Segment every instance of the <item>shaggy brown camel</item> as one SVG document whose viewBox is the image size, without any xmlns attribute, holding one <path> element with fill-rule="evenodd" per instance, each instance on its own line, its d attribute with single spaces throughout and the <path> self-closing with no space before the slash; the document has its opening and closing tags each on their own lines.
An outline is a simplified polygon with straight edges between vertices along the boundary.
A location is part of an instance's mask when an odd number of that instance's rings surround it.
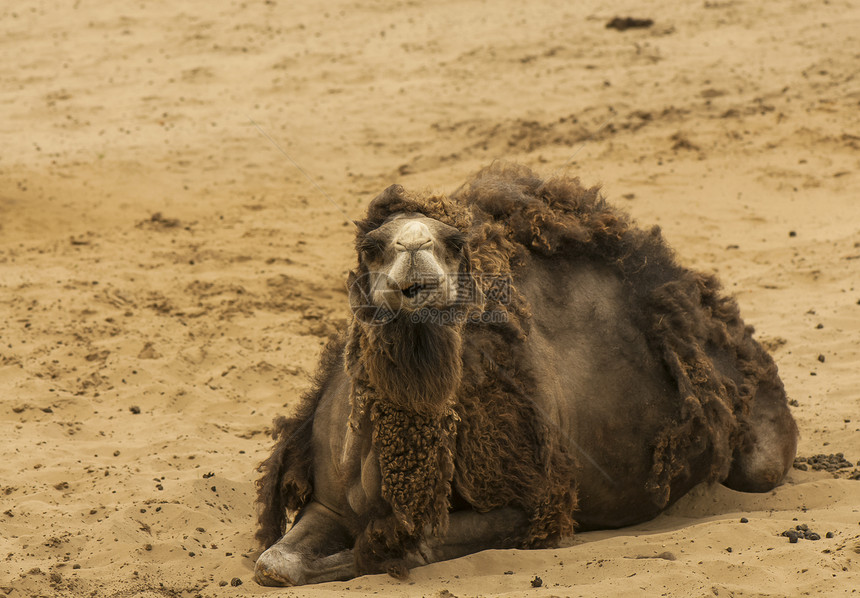
<svg viewBox="0 0 860 598">
<path fill-rule="evenodd" d="M 492 548 L 553 546 L 576 530 L 620 527 L 652 518 L 699 482 L 721 482 L 736 490 L 764 492 L 779 484 L 794 460 L 797 432 L 775 364 L 741 320 L 735 300 L 721 296 L 715 278 L 680 267 L 657 229 L 638 230 L 625 215 L 607 205 L 596 188 L 584 189 L 575 178 L 542 179 L 521 166 L 493 165 L 449 196 L 411 194 L 395 184 L 372 201 L 357 234 L 358 265 L 348 280 L 354 317 L 347 331 L 326 347 L 313 389 L 304 396 L 295 415 L 276 419 L 274 453 L 261 465 L 259 539 L 268 548 L 256 562 L 256 580 L 265 585 L 290 585 L 345 579 L 381 571 L 404 578 L 412 567 Z"/>
</svg>

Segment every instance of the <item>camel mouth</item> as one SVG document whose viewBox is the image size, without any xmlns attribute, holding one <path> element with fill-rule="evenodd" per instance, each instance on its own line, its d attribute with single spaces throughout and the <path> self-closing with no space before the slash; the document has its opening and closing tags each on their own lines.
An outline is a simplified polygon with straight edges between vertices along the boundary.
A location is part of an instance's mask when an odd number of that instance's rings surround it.
<svg viewBox="0 0 860 598">
<path fill-rule="evenodd" d="M 416 283 L 401 289 L 401 293 L 408 299 L 413 299 L 419 295 L 423 291 L 430 291 L 434 290 L 439 286 L 438 284 L 422 283 Z"/>
</svg>

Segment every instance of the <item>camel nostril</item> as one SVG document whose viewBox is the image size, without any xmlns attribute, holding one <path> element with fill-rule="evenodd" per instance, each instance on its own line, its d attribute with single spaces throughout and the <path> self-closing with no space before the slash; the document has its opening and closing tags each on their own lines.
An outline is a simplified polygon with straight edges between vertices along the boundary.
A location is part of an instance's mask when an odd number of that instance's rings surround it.
<svg viewBox="0 0 860 598">
<path fill-rule="evenodd" d="M 427 240 L 425 241 L 421 241 L 409 243 L 404 243 L 399 241 L 395 242 L 395 250 L 399 252 L 415 252 L 423 250 L 430 250 L 433 246 L 433 240 Z"/>
<path fill-rule="evenodd" d="M 418 252 L 416 251 L 431 249 L 433 245 L 433 237 L 429 228 L 421 222 L 412 221 L 404 224 L 402 228 L 394 239 L 394 245 L 397 251 L 401 251 Z"/>
</svg>

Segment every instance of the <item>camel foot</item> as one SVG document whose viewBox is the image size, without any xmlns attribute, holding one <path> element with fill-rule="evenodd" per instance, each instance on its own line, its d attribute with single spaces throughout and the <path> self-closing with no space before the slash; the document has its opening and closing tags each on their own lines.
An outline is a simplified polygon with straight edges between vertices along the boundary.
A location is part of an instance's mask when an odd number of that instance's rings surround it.
<svg viewBox="0 0 860 598">
<path fill-rule="evenodd" d="M 302 585 L 302 571 L 304 567 L 301 558 L 294 554 L 286 554 L 279 550 L 277 544 L 263 553 L 258 559 L 255 566 L 255 579 L 260 585 L 274 587 L 282 587 L 298 585 Z"/>
</svg>

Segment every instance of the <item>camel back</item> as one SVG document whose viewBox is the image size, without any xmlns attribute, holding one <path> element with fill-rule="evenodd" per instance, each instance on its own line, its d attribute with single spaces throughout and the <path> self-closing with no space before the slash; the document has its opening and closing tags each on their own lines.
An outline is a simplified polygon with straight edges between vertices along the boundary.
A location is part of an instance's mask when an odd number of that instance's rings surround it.
<svg viewBox="0 0 860 598">
<path fill-rule="evenodd" d="M 784 391 L 773 360 L 752 337 L 753 329 L 743 324 L 735 299 L 722 296 L 715 276 L 694 272 L 679 265 L 657 226 L 648 230 L 636 228 L 626 214 L 608 205 L 597 187 L 584 188 L 577 179 L 564 177 L 542 180 L 525 166 L 496 163 L 481 171 L 451 197 L 472 214 L 473 257 L 481 271 L 503 272 L 506 265 L 514 273 L 524 251 L 544 256 L 591 260 L 615 271 L 626 288 L 629 308 L 655 354 L 660 357 L 674 380 L 682 401 L 680 419 L 664 429 L 655 440 L 652 469 L 648 487 L 657 506 L 666 506 L 672 481 L 689 473 L 691 464 L 708 450 L 710 459 L 709 482 L 720 481 L 728 474 L 734 450 L 747 431 L 751 400 L 760 385 Z M 720 372 L 707 352 L 707 347 L 716 347 L 734 359 L 743 380 L 739 383 Z M 517 294 L 517 312 L 528 314 L 528 304 Z"/>
</svg>

